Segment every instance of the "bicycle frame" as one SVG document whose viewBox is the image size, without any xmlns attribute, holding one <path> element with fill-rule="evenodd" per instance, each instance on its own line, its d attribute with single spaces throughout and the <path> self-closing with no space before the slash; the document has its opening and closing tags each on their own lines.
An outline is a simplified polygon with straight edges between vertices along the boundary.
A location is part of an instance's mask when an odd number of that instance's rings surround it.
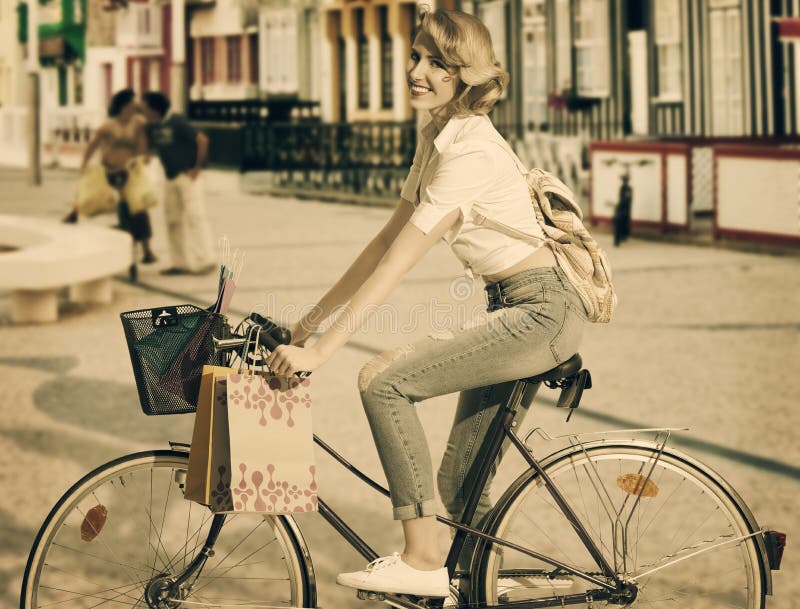
<svg viewBox="0 0 800 609">
<path fill-rule="evenodd" d="M 597 587 L 592 596 L 594 601 L 620 594 L 624 585 L 589 534 L 586 528 L 537 460 L 516 433 L 514 421 L 528 382 L 518 380 L 507 402 L 497 414 L 492 427 L 484 441 L 489 448 L 468 498 L 464 512 L 458 522 L 438 515 L 437 520 L 457 530 L 445 563 L 450 579 L 454 576 L 458 559 L 468 535 L 473 535 L 530 556 L 549 564 L 555 568 L 586 580 Z M 606 579 L 600 579 L 566 563 L 478 530 L 468 525 L 472 519 L 494 463 L 506 438 L 517 449 L 526 461 L 544 481 L 547 489 L 555 502 L 574 529 Z M 346 541 L 368 561 L 376 559 L 378 555 L 327 503 L 319 499 L 319 513 Z M 314 434 L 314 442 L 339 463 L 363 482 L 386 497 L 390 497 L 390 491 L 373 480 L 349 462 L 318 436 Z M 546 599 L 505 603 L 501 607 L 532 608 L 586 602 L 586 593 L 559 597 L 557 601 Z"/>
<path fill-rule="evenodd" d="M 465 509 L 459 521 L 436 515 L 437 520 L 456 530 L 445 564 L 451 580 L 455 574 L 458 558 L 469 534 L 511 549 L 551 565 L 557 570 L 581 578 L 594 585 L 596 589 L 577 594 L 540 599 L 508 602 L 495 606 L 486 606 L 482 609 L 529 609 L 586 603 L 588 593 L 594 601 L 626 596 L 626 585 L 617 575 L 589 534 L 586 528 L 535 457 L 515 432 L 515 418 L 529 382 L 521 380 L 516 383 L 508 400 L 498 413 L 484 442 L 488 450 L 479 470 L 475 483 L 468 497 Z M 553 499 L 573 528 L 605 578 L 599 578 L 578 568 L 509 541 L 485 533 L 468 525 L 475 513 L 481 495 L 490 475 L 491 469 L 506 439 L 517 449 L 528 464 L 540 476 Z M 319 514 L 358 552 L 369 562 L 378 558 L 379 554 L 320 497 L 318 503 Z M 201 569 L 212 551 L 225 519 L 225 514 L 216 514 L 213 519 L 207 540 L 199 554 L 177 579 L 178 586 L 184 584 L 197 570 Z M 390 497 L 390 492 L 361 471 L 315 434 L 314 442 L 339 463 L 363 482 L 386 497 Z M 415 609 L 424 608 L 406 597 L 387 594 L 388 598 L 395 604 Z M 534 394 L 538 391 L 539 383 L 533 389 Z"/>
<path fill-rule="evenodd" d="M 520 379 L 515 385 L 506 403 L 496 416 L 491 429 L 484 440 L 488 450 L 481 466 L 459 522 L 437 515 L 437 520 L 457 530 L 451 545 L 445 564 L 450 578 L 454 576 L 458 559 L 468 535 L 473 535 L 513 549 L 538 559 L 564 571 L 580 577 L 606 591 L 619 593 L 624 587 L 623 582 L 619 579 L 582 523 L 553 482 L 523 442 L 513 430 L 516 425 L 514 421 L 529 382 Z M 547 489 L 562 512 L 573 527 L 604 576 L 614 581 L 613 585 L 560 561 L 490 535 L 468 526 L 474 516 L 480 497 L 487 482 L 493 465 L 506 439 L 517 448 L 523 457 L 544 481 Z M 322 499 L 318 499 L 318 511 L 336 531 L 368 561 L 376 559 L 379 555 L 341 518 Z M 375 490 L 389 498 L 390 492 L 351 464 L 314 433 L 314 442 L 359 479 Z M 216 341 L 217 348 L 231 348 L 230 341 Z M 532 399 L 538 391 L 541 383 L 534 383 Z M 218 533 L 217 527 L 212 526 L 211 533 Z M 585 600 L 586 595 L 578 595 Z"/>
</svg>

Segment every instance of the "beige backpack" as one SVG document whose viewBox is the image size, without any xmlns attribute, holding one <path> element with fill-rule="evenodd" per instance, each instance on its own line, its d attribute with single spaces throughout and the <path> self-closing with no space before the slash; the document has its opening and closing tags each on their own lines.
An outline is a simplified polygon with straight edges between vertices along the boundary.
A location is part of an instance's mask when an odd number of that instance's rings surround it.
<svg viewBox="0 0 800 609">
<path fill-rule="evenodd" d="M 583 303 L 589 322 L 610 323 L 617 301 L 617 297 L 613 287 L 611 269 L 606 255 L 582 223 L 583 215 L 571 190 L 560 180 L 548 172 L 537 168 L 527 170 L 504 140 L 501 145 L 511 154 L 520 170 L 526 178 L 535 215 L 546 237 L 545 244 L 551 248 L 560 267 L 576 289 Z M 500 231 L 524 240 L 540 242 L 541 238 L 528 234 L 472 211 L 475 223 L 490 226 Z"/>
</svg>

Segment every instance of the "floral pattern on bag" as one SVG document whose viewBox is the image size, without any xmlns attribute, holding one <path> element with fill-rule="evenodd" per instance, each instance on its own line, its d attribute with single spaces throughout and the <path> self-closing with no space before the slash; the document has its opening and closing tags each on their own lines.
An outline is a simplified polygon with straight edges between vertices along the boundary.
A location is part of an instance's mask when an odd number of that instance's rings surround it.
<svg viewBox="0 0 800 609">
<path fill-rule="evenodd" d="M 229 470 L 224 467 L 218 467 L 216 484 L 212 492 L 212 509 L 216 512 L 222 511 L 283 513 L 317 511 L 317 485 L 315 477 L 316 471 L 313 465 L 308 468 L 310 479 L 305 487 L 280 478 L 274 465 L 268 464 L 265 469 L 249 469 L 246 463 L 240 463 L 238 467 L 240 474 L 238 483 L 233 484 Z"/>
<path fill-rule="evenodd" d="M 318 510 L 316 471 L 314 467 L 312 413 L 309 379 L 289 378 L 256 372 L 252 374 L 231 374 L 215 380 L 213 432 L 214 443 L 212 455 L 209 504 L 212 511 L 228 513 L 271 513 L 275 514 L 314 511 Z"/>
<path fill-rule="evenodd" d="M 289 378 L 273 376 L 266 378 L 267 382 L 256 385 L 244 380 L 244 375 L 229 375 L 228 380 L 228 408 L 239 407 L 256 412 L 260 414 L 259 425 L 267 426 L 270 419 L 277 422 L 282 420 L 289 427 L 294 427 L 295 422 L 291 413 L 295 407 L 311 408 L 311 399 L 309 389 L 310 383 L 308 379 Z"/>
<path fill-rule="evenodd" d="M 230 487 L 231 481 L 230 471 L 224 466 L 218 466 L 212 479 L 211 500 L 211 507 L 213 511 L 225 511 L 231 509 L 233 505 L 232 496 Z"/>
</svg>

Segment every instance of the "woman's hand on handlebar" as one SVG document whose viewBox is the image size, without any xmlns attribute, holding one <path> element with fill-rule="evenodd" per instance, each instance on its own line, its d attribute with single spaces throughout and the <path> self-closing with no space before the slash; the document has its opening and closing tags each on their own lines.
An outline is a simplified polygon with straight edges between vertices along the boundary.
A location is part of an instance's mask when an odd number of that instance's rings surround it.
<svg viewBox="0 0 800 609">
<path fill-rule="evenodd" d="M 267 364 L 273 374 L 287 377 L 297 372 L 311 372 L 323 364 L 327 360 L 322 355 L 314 346 L 308 347 L 301 347 L 293 345 L 279 345 L 272 351 L 267 359 Z"/>
</svg>

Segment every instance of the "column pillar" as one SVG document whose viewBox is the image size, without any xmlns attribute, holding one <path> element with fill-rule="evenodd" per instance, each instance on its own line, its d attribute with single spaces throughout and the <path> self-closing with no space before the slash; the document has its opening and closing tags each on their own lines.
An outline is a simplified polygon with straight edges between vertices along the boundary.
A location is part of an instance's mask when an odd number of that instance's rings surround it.
<svg viewBox="0 0 800 609">
<path fill-rule="evenodd" d="M 395 2 L 390 5 L 389 18 L 389 32 L 392 39 L 393 57 L 393 110 L 394 120 L 403 121 L 413 118 L 409 102 L 409 94 L 407 84 L 406 67 L 410 55 L 411 11 L 407 7 L 412 5 Z"/>
<path fill-rule="evenodd" d="M 323 9 L 321 45 L 320 95 L 320 103 L 321 121 L 326 122 L 333 122 L 339 113 L 337 101 L 338 89 L 338 79 L 337 40 L 338 36 L 337 15 L 334 11 Z"/>
<path fill-rule="evenodd" d="M 27 5 L 28 30 L 27 43 L 27 67 L 29 83 L 28 130 L 30 180 L 33 185 L 40 185 L 42 181 L 41 156 L 41 86 L 39 58 L 38 15 L 38 0 L 28 0 Z"/>
<path fill-rule="evenodd" d="M 369 102 L 369 109 L 371 113 L 376 113 L 381 111 L 381 66 L 379 28 L 378 20 L 377 7 L 370 4 L 364 7 L 364 22 L 365 34 L 368 40 L 368 46 L 369 70 L 368 68 L 370 97 Z"/>
<path fill-rule="evenodd" d="M 39 323 L 56 321 L 58 317 L 58 289 L 45 289 L 43 290 L 17 290 L 12 292 L 12 300 L 11 304 L 12 318 L 15 323 Z"/>
<path fill-rule="evenodd" d="M 186 17 L 184 0 L 171 0 L 171 23 L 170 31 L 171 41 L 170 90 L 171 108 L 178 113 L 185 113 L 187 94 L 186 53 Z"/>
</svg>

